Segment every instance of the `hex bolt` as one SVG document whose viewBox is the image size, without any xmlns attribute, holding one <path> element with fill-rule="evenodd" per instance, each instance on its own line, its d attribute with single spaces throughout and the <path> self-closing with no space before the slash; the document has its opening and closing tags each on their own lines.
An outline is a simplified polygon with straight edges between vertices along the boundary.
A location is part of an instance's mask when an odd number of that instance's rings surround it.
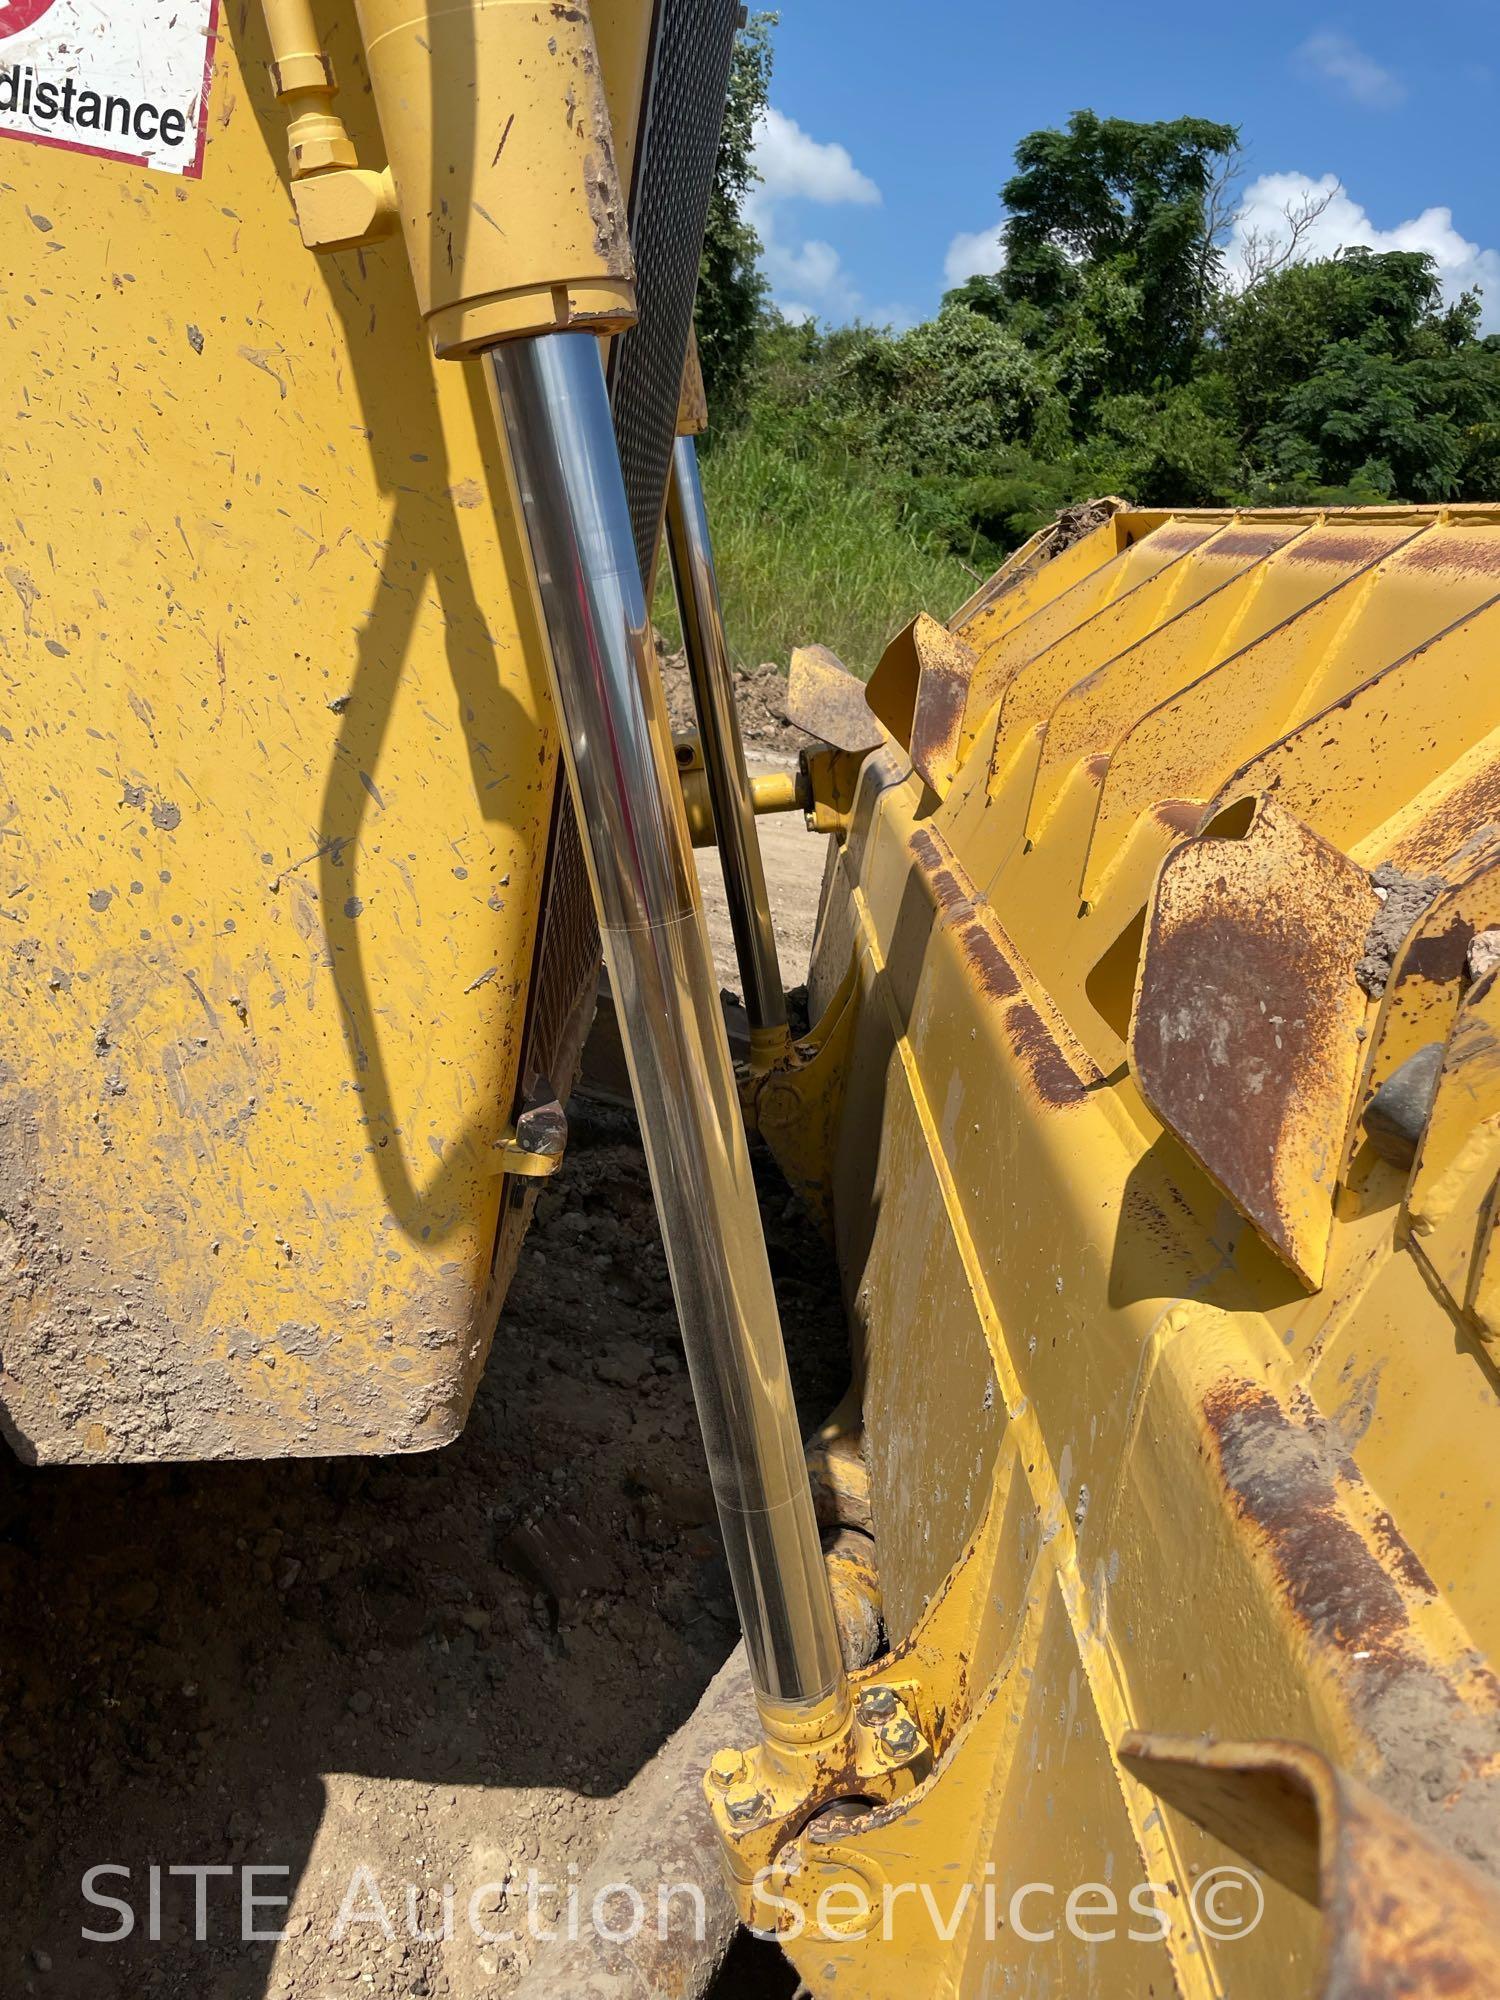
<svg viewBox="0 0 1500 2000">
<path fill-rule="evenodd" d="M 711 1761 L 709 1771 L 712 1782 L 719 1791 L 726 1791 L 745 1775 L 746 1761 L 742 1753 L 733 1749 L 725 1749 L 717 1752 Z"/>
<path fill-rule="evenodd" d="M 858 1701 L 858 1712 L 860 1721 L 872 1725 L 893 1715 L 897 1709 L 897 1698 L 892 1688 L 876 1685 L 861 1690 Z"/>
<path fill-rule="evenodd" d="M 881 1741 L 892 1754 L 898 1756 L 907 1756 L 916 1748 L 920 1736 L 913 1722 L 904 1714 L 886 1723 L 880 1731 Z"/>
<path fill-rule="evenodd" d="M 758 1791 L 744 1797 L 728 1800 L 726 1808 L 729 1819 L 736 1825 L 747 1825 L 760 1817 L 766 1805 L 765 1796 Z"/>
</svg>

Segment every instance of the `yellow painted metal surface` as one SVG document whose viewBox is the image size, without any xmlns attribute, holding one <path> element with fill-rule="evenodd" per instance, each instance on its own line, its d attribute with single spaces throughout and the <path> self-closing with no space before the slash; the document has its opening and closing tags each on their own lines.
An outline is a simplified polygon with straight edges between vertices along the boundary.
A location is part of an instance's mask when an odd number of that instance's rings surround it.
<svg viewBox="0 0 1500 2000">
<path fill-rule="evenodd" d="M 610 113 L 589 7 L 533 4 L 533 0 L 471 0 L 467 6 L 408 4 L 408 0 L 356 0 L 370 78 L 419 305 L 436 353 L 447 356 L 476 352 L 497 340 L 577 326 L 611 334 L 635 323 L 634 265 L 613 149 Z"/>
<path fill-rule="evenodd" d="M 1169 852 L 1158 876 L 1143 937 L 1133 1015 L 1130 1068 L 1145 1104 L 1311 1289 L 1321 1284 L 1333 1221 L 1333 1193 L 1365 1031 L 1367 997 L 1351 972 L 1383 907 L 1368 872 L 1267 798 L 1250 801 L 1248 822 L 1228 828 L 1221 819 Z"/>
<path fill-rule="evenodd" d="M 1314 1751 L 1292 1744 L 1250 1745 L 1132 1734 L 1122 1747 L 1125 1764 L 1182 1811 L 1258 1862 L 1258 1867 L 1308 1901 L 1340 1913 L 1322 1976 L 1325 2000 L 1369 2000 L 1372 1995 L 1410 1993 L 1482 1996 L 1500 1988 L 1500 1897 L 1493 1882 L 1424 1838 L 1372 1793 Z"/>
<path fill-rule="evenodd" d="M 1492 1875 L 1500 1852 L 1500 1401 L 1488 1347 L 1496 1308 L 1493 985 L 1474 981 L 1468 941 L 1494 922 L 1500 820 L 1500 514 L 1412 509 L 1348 514 L 1169 514 L 1125 509 L 954 625 L 972 664 L 940 755 L 912 754 L 921 688 L 885 704 L 894 739 L 866 757 L 837 833 L 811 990 L 840 995 L 836 1128 L 767 1134 L 794 1157 L 815 1198 L 830 1202 L 859 1344 L 872 1511 L 894 1658 L 938 1754 L 934 1773 L 908 1799 L 799 1840 L 807 1888 L 782 1941 L 815 1996 L 1406 1991 L 1431 1904 L 1357 1911 L 1359 1952 L 1326 1946 L 1304 1893 L 1225 1840 L 1241 1807 L 1200 1820 L 1120 1755 L 1129 1732 L 1304 1745 L 1381 1800 L 1420 1862 L 1424 1897 L 1445 1851 Z M 1435 1038 L 1447 1049 L 1427 1137 L 1412 1164 L 1383 1156 L 1366 1141 L 1361 1112 L 1385 1078 Z M 1164 1884 L 1158 1938 L 1083 1942 L 1063 1918 L 1068 1888 Z M 929 1883 L 947 1932 L 914 1889 L 893 1917 L 816 1933 L 814 1885 Z M 1196 1888 L 1214 1869 L 1247 1868 L 1263 1901 L 1262 1918 L 1244 1936 L 1220 1928 Z M 1484 1993 L 1494 1956 L 1454 1935 L 1454 1992 Z M 946 716 L 965 655 L 931 646 Z M 1009 1908 L 1028 1882 L 1052 1884 L 1051 1899 Z"/>
<path fill-rule="evenodd" d="M 506 1203 L 498 1146 L 512 1119 L 556 769 L 545 677 L 486 405 L 465 364 L 433 365 L 401 245 L 315 259 L 298 240 L 259 10 L 232 12 L 214 51 L 203 173 L 194 181 L 6 140 L 0 227 L 10 397 L 0 538 L 0 977 L 0 1254 L 7 1274 L 0 1346 L 0 1404 L 8 1437 L 25 1456 L 68 1461 L 409 1449 L 445 1442 L 463 1422 L 525 1214 Z M 362 161 L 383 154 L 348 14 L 327 16 L 342 112 Z M 644 7 L 600 8 L 600 44 L 619 61 L 616 116 L 630 148 Z"/>
</svg>

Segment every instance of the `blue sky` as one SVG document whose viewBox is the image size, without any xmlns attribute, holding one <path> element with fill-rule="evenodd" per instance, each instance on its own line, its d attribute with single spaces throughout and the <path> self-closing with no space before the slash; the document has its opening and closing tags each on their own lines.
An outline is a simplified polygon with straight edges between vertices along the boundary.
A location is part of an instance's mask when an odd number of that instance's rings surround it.
<svg viewBox="0 0 1500 2000">
<path fill-rule="evenodd" d="M 1050 8 L 974 0 L 922 5 L 902 0 L 784 0 L 775 45 L 772 114 L 757 147 L 765 182 L 753 201 L 774 295 L 784 310 L 836 322 L 857 316 L 902 325 L 929 315 L 962 268 L 995 268 L 984 239 L 1000 220 L 998 196 L 1017 137 L 1080 109 L 1143 120 L 1190 113 L 1239 124 L 1246 151 L 1242 215 L 1230 247 L 1234 256 L 1248 233 L 1277 236 L 1289 208 L 1328 198 L 1307 240 L 1318 250 L 1349 242 L 1434 251 L 1450 293 L 1468 282 L 1485 289 L 1485 327 L 1500 332 L 1500 200 L 1495 123 L 1500 109 L 1500 10 L 1493 0 L 1430 0 L 1419 8 L 1372 0 L 1356 11 L 1260 0 L 1254 7 L 1108 7 L 1090 0 Z"/>
</svg>

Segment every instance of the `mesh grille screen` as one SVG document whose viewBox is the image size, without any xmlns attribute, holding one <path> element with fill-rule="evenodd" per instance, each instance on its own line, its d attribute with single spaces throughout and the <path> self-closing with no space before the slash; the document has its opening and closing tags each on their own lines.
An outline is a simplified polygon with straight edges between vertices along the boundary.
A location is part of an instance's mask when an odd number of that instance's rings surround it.
<svg viewBox="0 0 1500 2000">
<path fill-rule="evenodd" d="M 546 880 L 544 908 L 522 1079 L 522 1088 L 538 1075 L 547 1077 L 565 1098 L 571 1086 L 576 1018 L 596 989 L 600 955 L 600 944 L 583 853 L 569 789 L 559 765 L 558 794 Z"/>
<path fill-rule="evenodd" d="M 638 326 L 615 343 L 611 359 L 611 395 L 639 562 L 649 596 L 659 539 L 679 397 L 739 9 L 738 0 L 660 0 L 654 68 L 649 86 L 630 208 L 632 241 L 637 265 Z"/>
<path fill-rule="evenodd" d="M 612 346 L 610 387 L 616 429 L 638 554 L 648 591 L 659 538 L 679 395 L 739 7 L 738 0 L 660 0 L 654 56 L 631 196 L 631 228 L 637 268 L 638 326 Z M 521 1084 L 543 1074 L 566 1094 L 577 1053 L 580 1018 L 596 990 L 600 950 L 588 879 L 570 793 L 561 766 Z"/>
</svg>

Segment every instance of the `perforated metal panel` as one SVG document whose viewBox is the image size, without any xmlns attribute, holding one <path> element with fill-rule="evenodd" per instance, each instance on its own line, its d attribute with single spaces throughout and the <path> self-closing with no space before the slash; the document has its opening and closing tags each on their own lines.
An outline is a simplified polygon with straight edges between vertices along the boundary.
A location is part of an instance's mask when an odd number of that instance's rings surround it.
<svg viewBox="0 0 1500 2000">
<path fill-rule="evenodd" d="M 709 199 L 721 131 L 734 38 L 740 14 L 739 0 L 660 0 L 653 62 L 630 202 L 631 233 L 637 268 L 639 324 L 614 345 L 610 373 L 612 404 L 639 559 L 649 596 L 659 541 L 682 372 L 688 342 Z"/>
<path fill-rule="evenodd" d="M 580 836 L 565 776 L 559 768 L 559 791 L 549 857 L 542 925 L 521 1084 L 523 1090 L 538 1076 L 546 1076 L 565 1097 L 573 1081 L 570 1057 L 576 1058 L 576 1016 L 590 1003 L 596 987 L 600 960 L 600 942 Z"/>
<path fill-rule="evenodd" d="M 630 205 L 632 236 L 637 266 L 638 326 L 613 345 L 610 373 L 612 406 L 639 559 L 649 599 L 708 207 L 739 9 L 737 0 L 661 0 Z M 571 1085 L 583 1011 L 592 1005 L 601 951 L 571 796 L 559 767 L 559 790 L 520 1085 L 545 1074 L 564 1095 Z"/>
</svg>

